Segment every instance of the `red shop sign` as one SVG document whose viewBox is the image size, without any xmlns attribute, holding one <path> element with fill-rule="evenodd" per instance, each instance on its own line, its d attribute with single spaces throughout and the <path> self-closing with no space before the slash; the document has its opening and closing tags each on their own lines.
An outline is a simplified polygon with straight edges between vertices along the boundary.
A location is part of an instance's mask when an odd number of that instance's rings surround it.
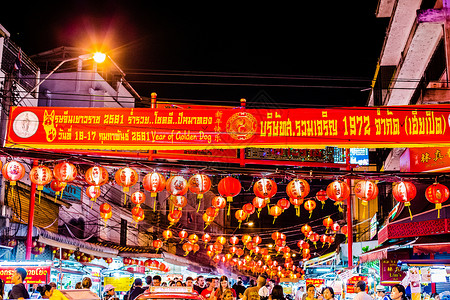
<svg viewBox="0 0 450 300">
<path fill-rule="evenodd" d="M 27 275 L 23 283 L 30 284 L 43 284 L 47 283 L 50 272 L 50 266 L 22 266 L 27 271 Z M 7 284 L 11 284 L 12 275 L 13 275 L 17 267 L 16 266 L 12 267 L 0 267 L 0 278 Z"/>
<path fill-rule="evenodd" d="M 48 149 L 142 150 L 184 150 L 262 148 L 290 148 L 317 149 L 333 146 L 341 148 L 384 148 L 407 147 L 450 147 L 450 130 L 449 125 L 450 105 L 416 105 L 410 106 L 286 109 L 233 109 L 213 107 L 209 109 L 158 109 L 136 108 L 78 108 L 56 107 L 12 107 L 7 132 L 6 147 Z"/>
<path fill-rule="evenodd" d="M 317 287 L 319 287 L 325 283 L 325 280 L 324 279 L 314 278 L 307 278 L 305 281 L 306 287 L 308 284 L 312 284 L 316 286 Z"/>
</svg>

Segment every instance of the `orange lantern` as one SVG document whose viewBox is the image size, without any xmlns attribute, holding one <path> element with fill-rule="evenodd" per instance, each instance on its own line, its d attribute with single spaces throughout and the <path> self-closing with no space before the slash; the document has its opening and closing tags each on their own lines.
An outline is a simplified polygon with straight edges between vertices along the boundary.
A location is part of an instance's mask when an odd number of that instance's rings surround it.
<svg viewBox="0 0 450 300">
<path fill-rule="evenodd" d="M 276 231 L 277 232 L 273 232 L 271 236 L 271 238 L 275 241 L 281 238 L 281 233 Z"/>
<path fill-rule="evenodd" d="M 189 252 L 193 250 L 193 245 L 189 242 L 185 242 L 187 243 L 184 243 L 182 247 L 185 252 L 184 256 L 186 256 L 190 253 Z"/>
<path fill-rule="evenodd" d="M 442 203 L 448 200 L 450 193 L 448 188 L 444 185 L 436 182 L 428 187 L 427 188 L 425 192 L 425 195 L 428 201 L 432 203 L 435 203 L 435 207 L 438 211 L 438 218 L 440 218 L 440 210 L 442 207 Z"/>
<path fill-rule="evenodd" d="M 229 176 L 220 180 L 218 186 L 218 191 L 221 196 L 226 197 L 228 203 L 229 203 L 228 207 L 228 211 L 227 214 L 230 215 L 230 207 L 232 200 L 233 202 L 233 197 L 237 196 L 240 192 L 242 188 L 240 181 L 237 179 Z"/>
<path fill-rule="evenodd" d="M 16 182 L 20 180 L 24 177 L 25 173 L 25 169 L 23 165 L 20 163 L 16 161 L 12 160 L 4 164 L 2 168 L 2 174 L 4 178 L 10 182 L 10 185 L 16 185 Z"/>
<path fill-rule="evenodd" d="M 100 186 L 108 182 L 109 178 L 108 171 L 107 173 L 106 169 L 100 166 L 95 166 L 88 169 L 85 174 L 85 179 L 86 181 L 89 185 Z"/>
<path fill-rule="evenodd" d="M 254 244 L 258 245 L 261 244 L 262 240 L 263 239 L 259 236 L 257 235 L 255 236 L 254 236 L 252 240 Z"/>
<path fill-rule="evenodd" d="M 108 203 L 105 203 L 101 204 L 99 209 L 100 211 L 101 218 L 104 219 L 105 223 L 106 223 L 107 220 L 112 217 L 112 207 Z"/>
<path fill-rule="evenodd" d="M 335 180 L 328 185 L 326 191 L 329 198 L 336 202 L 337 203 L 334 204 L 339 206 L 339 211 L 343 211 L 342 207 L 343 201 L 348 199 L 350 195 L 350 188 L 346 182 L 338 180 Z"/>
<path fill-rule="evenodd" d="M 274 206 L 270 207 L 270 212 L 268 213 L 274 217 L 273 220 L 273 225 L 275 221 L 278 216 L 281 215 L 282 211 L 283 211 L 282 208 L 277 205 L 272 205 Z"/>
<path fill-rule="evenodd" d="M 244 245 L 244 247 L 247 243 L 252 241 L 252 237 L 250 235 L 246 234 L 244 234 L 241 239 Z"/>
<path fill-rule="evenodd" d="M 188 184 L 185 178 L 181 176 L 171 176 L 166 182 L 166 190 L 172 195 L 170 196 L 183 195 L 188 191 Z"/>
<path fill-rule="evenodd" d="M 326 232 L 328 232 L 329 228 L 333 225 L 334 221 L 330 218 L 332 217 L 328 217 L 323 220 L 323 224 L 326 228 Z"/>
<path fill-rule="evenodd" d="M 318 233 L 310 232 L 309 236 L 309 240 L 314 243 L 313 244 L 317 250 L 317 241 L 319 241 L 320 237 Z"/>
<path fill-rule="evenodd" d="M 77 175 L 77 171 L 76 167 L 72 163 L 66 162 L 63 162 L 59 163 L 55 166 L 53 171 L 53 175 L 56 179 L 64 184 L 64 186 L 69 182 L 71 182 L 75 179 Z"/>
<path fill-rule="evenodd" d="M 296 214 L 299 218 L 300 214 L 300 206 L 303 204 L 304 200 L 303 198 L 290 198 L 290 201 L 292 205 L 294 205 L 296 212 Z"/>
<path fill-rule="evenodd" d="M 132 193 L 131 198 L 132 203 L 138 206 L 139 206 L 145 202 L 146 197 L 144 193 L 140 191 L 135 191 L 137 192 Z"/>
<path fill-rule="evenodd" d="M 216 254 L 212 251 L 208 251 L 206 252 L 209 257 L 211 258 Z"/>
<path fill-rule="evenodd" d="M 134 169 L 127 167 L 118 170 L 115 174 L 115 180 L 117 184 L 123 187 L 123 192 L 128 192 L 130 187 L 136 184 L 139 178 L 137 173 Z"/>
<path fill-rule="evenodd" d="M 210 190 L 211 186 L 211 182 L 210 178 L 206 175 L 200 174 L 195 174 L 189 178 L 188 185 L 189 190 L 193 193 L 197 194 L 197 198 L 199 199 L 203 198 L 203 194 Z"/>
<path fill-rule="evenodd" d="M 215 196 L 211 201 L 212 206 L 218 211 L 220 209 L 222 209 L 226 207 L 226 201 L 224 197 L 219 196 Z"/>
<path fill-rule="evenodd" d="M 309 217 L 310 218 L 311 218 L 313 210 L 316 208 L 316 202 L 314 200 L 308 199 L 310 200 L 305 201 L 304 206 L 305 209 L 310 212 Z"/>
<path fill-rule="evenodd" d="M 212 218 L 205 213 L 204 212 L 202 219 L 203 217 L 203 222 L 204 220 L 205 225 L 204 229 L 206 229 L 206 227 L 210 225 L 214 220 L 214 218 Z"/>
<path fill-rule="evenodd" d="M 187 231 L 183 229 L 184 230 L 181 230 L 178 234 L 181 239 L 182 242 L 185 238 L 189 237 L 188 236 L 188 232 Z"/>
<path fill-rule="evenodd" d="M 267 205 L 266 201 L 262 198 L 258 197 L 255 197 L 252 201 L 253 206 L 257 209 L 257 214 L 258 218 L 259 218 L 261 210 Z"/>
<path fill-rule="evenodd" d="M 340 230 L 340 225 L 338 223 L 334 223 L 331 227 L 332 231 L 335 231 L 336 232 Z"/>
<path fill-rule="evenodd" d="M 165 240 L 167 240 L 173 237 L 173 234 L 171 230 L 169 229 L 167 229 L 163 231 L 162 234 Z"/>
<path fill-rule="evenodd" d="M 348 233 L 348 227 L 349 226 L 345 225 L 341 227 L 341 233 L 345 235 L 346 237 Z"/>
<path fill-rule="evenodd" d="M 255 208 L 252 203 L 247 203 L 243 205 L 242 210 L 247 213 L 247 220 L 249 216 L 255 212 Z"/>
<path fill-rule="evenodd" d="M 286 187 L 286 192 L 288 196 L 292 199 L 303 199 L 309 194 L 310 190 L 310 186 L 308 182 L 302 179 L 300 179 L 296 178 L 289 182 Z"/>
<path fill-rule="evenodd" d="M 179 196 L 173 196 L 172 199 L 174 203 L 173 205 L 178 209 L 181 210 L 187 205 L 187 201 L 186 197 L 178 195 Z"/>
<path fill-rule="evenodd" d="M 310 225 L 306 224 L 301 227 L 301 232 L 305 235 L 305 239 L 307 237 L 308 233 L 312 231 L 312 229 Z"/>
<path fill-rule="evenodd" d="M 254 184 L 253 189 L 254 192 L 257 197 L 262 198 L 268 203 L 270 202 L 270 198 L 271 198 L 275 195 L 277 191 L 277 186 L 276 184 L 273 180 L 269 179 L 263 178 L 259 180 Z"/>
<path fill-rule="evenodd" d="M 202 240 L 205 244 L 205 248 L 207 247 L 207 243 L 209 243 L 210 242 L 212 238 L 211 237 L 208 233 L 204 233 L 202 236 Z"/>
<path fill-rule="evenodd" d="M 57 180 L 53 180 L 50 184 L 50 188 L 55 192 L 55 202 L 57 197 L 64 188 L 66 186 L 63 183 Z"/>
<path fill-rule="evenodd" d="M 242 221 L 244 221 L 247 217 L 247 213 L 241 209 L 235 212 L 235 216 L 239 223 L 239 229 L 241 226 Z"/>
<path fill-rule="evenodd" d="M 29 175 L 30 179 L 33 183 L 37 185 L 37 189 L 39 190 L 43 190 L 44 185 L 45 185 L 51 182 L 53 177 L 52 172 L 49 168 L 43 165 L 38 165 L 40 166 L 36 166 L 31 169 Z"/>
<path fill-rule="evenodd" d="M 290 206 L 290 201 L 285 198 L 283 198 L 278 200 L 277 205 L 281 207 L 283 210 L 283 211 L 289 208 Z"/>
<path fill-rule="evenodd" d="M 200 246 L 198 244 L 194 244 L 193 247 L 193 249 L 194 253 L 195 253 L 200 250 Z"/>
<path fill-rule="evenodd" d="M 362 200 L 362 204 L 363 206 L 367 206 L 369 201 L 376 198 L 378 194 L 378 189 L 377 185 L 373 182 L 368 180 L 362 180 L 357 182 L 354 188 L 354 192 L 356 196 Z M 366 210 L 367 209 L 363 208 L 363 218 L 365 218 L 365 214 Z"/>
<path fill-rule="evenodd" d="M 193 244 L 197 243 L 199 239 L 198 236 L 194 233 L 190 235 L 189 234 L 188 241 L 192 244 Z"/>
<path fill-rule="evenodd" d="M 321 207 L 323 210 L 325 203 L 325 202 L 328 198 L 328 196 L 325 190 L 319 190 L 316 194 L 316 199 L 322 203 L 322 207 Z"/>
<path fill-rule="evenodd" d="M 208 207 L 205 212 L 209 217 L 214 218 L 218 215 L 218 210 L 217 210 L 213 207 Z"/>
<path fill-rule="evenodd" d="M 222 252 L 223 248 L 223 245 L 220 243 L 217 242 L 213 244 L 212 247 L 212 249 L 216 252 L 214 253 L 218 253 Z"/>
<path fill-rule="evenodd" d="M 408 207 L 408 208 L 410 215 L 410 219 L 412 220 L 413 218 L 412 213 L 410 208 L 411 202 L 416 196 L 417 190 L 414 184 L 410 182 L 408 182 L 400 181 L 393 184 L 392 194 L 393 194 L 394 199 L 400 202 L 403 202 L 406 207 Z"/>
<path fill-rule="evenodd" d="M 173 226 L 174 225 L 180 220 L 182 216 L 182 212 L 179 210 L 174 210 L 168 214 L 168 219 L 170 223 L 169 227 Z"/>
<path fill-rule="evenodd" d="M 239 238 L 237 236 L 233 236 L 231 237 L 230 238 L 230 244 L 235 245 L 239 243 Z"/>
<path fill-rule="evenodd" d="M 154 240 L 153 240 L 152 244 L 156 251 L 157 253 L 162 246 L 163 246 L 163 242 L 161 240 L 157 239 L 156 239 Z"/>
<path fill-rule="evenodd" d="M 101 195 L 101 190 L 99 186 L 95 186 L 91 185 L 86 188 L 86 194 L 90 199 L 91 201 L 95 202 L 97 198 Z M 92 205 L 91 208 L 92 210 Z"/>
<path fill-rule="evenodd" d="M 223 236 L 218 236 L 216 240 L 216 242 L 221 243 L 219 244 L 225 245 L 227 241 L 227 239 Z"/>
<path fill-rule="evenodd" d="M 151 192 L 151 197 L 156 197 L 158 192 L 164 191 L 166 183 L 165 177 L 161 174 L 156 172 L 152 172 L 154 173 L 149 173 L 145 175 L 142 182 L 144 189 L 150 192 Z"/>
</svg>

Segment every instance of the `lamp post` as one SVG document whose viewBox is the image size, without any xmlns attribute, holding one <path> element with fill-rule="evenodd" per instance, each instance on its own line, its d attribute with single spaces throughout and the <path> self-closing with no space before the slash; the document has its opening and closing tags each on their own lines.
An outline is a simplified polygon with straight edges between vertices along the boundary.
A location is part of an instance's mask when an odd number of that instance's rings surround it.
<svg viewBox="0 0 450 300">
<path fill-rule="evenodd" d="M 93 54 L 87 54 L 72 58 L 61 61 L 44 79 L 39 82 L 24 96 L 16 103 L 16 105 L 20 104 L 24 99 L 32 93 L 46 80 L 57 70 L 61 67 L 64 63 L 77 60 L 86 60 L 93 59 L 98 63 L 105 61 L 106 55 L 98 52 Z M 26 248 L 25 259 L 27 260 L 31 259 L 32 239 L 33 228 L 34 218 L 35 198 L 36 184 L 32 182 L 30 193 L 29 214 L 28 223 L 26 243 Z M 34 160 L 33 165 L 34 167 L 38 164 L 37 160 Z"/>
<path fill-rule="evenodd" d="M 96 62 L 98 63 L 102 63 L 106 58 L 106 54 L 99 52 L 95 52 L 97 53 L 93 53 L 81 55 L 77 57 L 73 58 L 66 59 L 62 61 L 49 73 L 48 73 L 46 77 L 40 81 L 28 92 L 22 97 L 20 98 L 16 104 L 17 105 L 19 104 L 27 97 L 32 93 L 37 90 L 38 87 L 45 81 L 56 71 L 64 64 L 67 62 L 79 60 L 83 61 L 86 60 L 92 59 Z"/>
</svg>

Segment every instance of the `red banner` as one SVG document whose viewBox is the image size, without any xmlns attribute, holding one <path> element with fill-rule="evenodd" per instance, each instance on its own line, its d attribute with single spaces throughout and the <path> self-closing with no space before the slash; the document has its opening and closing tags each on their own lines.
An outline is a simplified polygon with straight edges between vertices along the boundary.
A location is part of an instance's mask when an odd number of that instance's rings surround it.
<svg viewBox="0 0 450 300">
<path fill-rule="evenodd" d="M 305 283 L 306 287 L 307 286 L 310 284 L 312 284 L 316 286 L 316 288 L 318 288 L 322 285 L 325 284 L 325 279 L 315 278 L 306 278 Z"/>
<path fill-rule="evenodd" d="M 24 266 L 23 268 L 27 271 L 27 275 L 23 283 L 30 284 L 43 284 L 47 283 L 50 275 L 50 266 L 40 266 L 42 267 L 34 266 Z M 10 266 L 12 267 L 0 267 L 0 278 L 7 284 L 12 284 L 11 279 L 17 267 Z"/>
<path fill-rule="evenodd" d="M 96 149 L 119 150 L 184 150 L 262 148 L 304 148 L 316 149 L 332 146 L 343 148 L 410 147 L 450 146 L 450 130 L 447 130 L 449 119 L 450 105 L 424 105 L 416 106 L 311 109 L 223 109 L 219 108 L 203 109 L 85 108 L 47 107 L 13 107 L 11 110 L 6 147 L 53 149 Z"/>
<path fill-rule="evenodd" d="M 400 172 L 448 172 L 450 169 L 450 147 L 429 147 L 427 148 L 412 148 L 406 149 L 404 153 L 400 156 Z"/>
</svg>

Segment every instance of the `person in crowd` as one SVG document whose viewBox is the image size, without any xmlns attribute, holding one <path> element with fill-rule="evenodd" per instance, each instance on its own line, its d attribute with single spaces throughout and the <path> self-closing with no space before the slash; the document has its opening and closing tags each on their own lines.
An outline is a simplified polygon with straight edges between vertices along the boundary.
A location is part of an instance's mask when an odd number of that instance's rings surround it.
<svg viewBox="0 0 450 300">
<path fill-rule="evenodd" d="M 390 297 L 386 296 L 385 290 L 386 291 L 384 286 L 382 285 L 377 285 L 376 288 L 376 300 L 389 300 L 389 298 Z"/>
<path fill-rule="evenodd" d="M 255 281 L 252 279 L 249 281 L 249 287 L 255 287 L 256 285 Z"/>
<path fill-rule="evenodd" d="M 200 276 L 197 277 L 196 284 L 194 286 L 194 290 L 197 291 L 198 294 L 201 295 L 202 291 L 207 288 L 206 287 L 206 286 L 204 277 L 200 275 Z"/>
<path fill-rule="evenodd" d="M 0 281 L 0 300 L 3 300 L 4 295 L 4 291 L 5 283 L 1 278 Z"/>
<path fill-rule="evenodd" d="M 246 288 L 243 285 L 242 279 L 240 278 L 238 278 L 238 280 L 232 287 L 235 291 L 238 297 L 238 299 L 240 299 L 242 298 Z"/>
<path fill-rule="evenodd" d="M 296 294 L 295 295 L 295 300 L 302 300 L 304 293 L 305 295 L 304 286 L 300 286 L 297 290 Z"/>
<path fill-rule="evenodd" d="M 39 291 L 37 291 L 37 287 L 40 285 L 36 284 L 33 284 L 31 290 L 30 292 L 29 290 L 30 299 L 41 299 L 42 297 Z"/>
<path fill-rule="evenodd" d="M 365 281 L 361 281 L 363 280 L 359 281 L 354 285 L 355 294 L 356 293 L 358 293 L 354 296 L 353 300 L 372 300 L 372 299 L 366 292 L 366 285 Z"/>
<path fill-rule="evenodd" d="M 162 282 L 160 286 L 167 287 L 167 282 Z"/>
<path fill-rule="evenodd" d="M 119 300 L 119 297 L 116 295 L 114 286 L 110 284 L 109 284 L 104 287 L 104 293 L 103 300 Z"/>
<path fill-rule="evenodd" d="M 404 286 L 400 284 L 395 284 L 397 285 L 392 286 L 391 291 L 390 298 L 393 300 L 407 300 L 405 288 Z"/>
<path fill-rule="evenodd" d="M 274 285 L 274 286 L 271 293 L 269 297 L 269 300 L 285 300 L 285 298 L 282 286 L 280 285 Z"/>
<path fill-rule="evenodd" d="M 162 281 L 161 277 L 162 276 L 157 275 L 153 276 L 153 286 L 161 286 L 161 281 Z"/>
<path fill-rule="evenodd" d="M 323 293 L 323 298 L 326 300 L 335 300 L 335 296 L 334 291 L 332 287 L 325 287 L 323 290 L 322 295 Z"/>
<path fill-rule="evenodd" d="M 190 287 L 194 287 L 193 281 L 194 281 L 192 277 L 187 277 L 185 282 L 185 286 Z"/>
<path fill-rule="evenodd" d="M 75 285 L 75 289 L 82 289 L 82 283 L 81 282 L 77 282 Z"/>
<path fill-rule="evenodd" d="M 437 293 L 433 293 L 431 297 L 435 300 L 440 300 L 440 295 Z"/>
<path fill-rule="evenodd" d="M 177 281 L 176 282 L 176 286 L 183 286 L 183 282 L 179 280 Z"/>
<path fill-rule="evenodd" d="M 316 295 L 316 290 L 314 284 L 308 284 L 306 287 L 306 292 L 303 296 L 302 300 L 317 300 Z"/>
<path fill-rule="evenodd" d="M 257 279 L 257 283 L 256 286 L 251 286 L 245 290 L 242 300 L 260 300 L 259 290 L 266 285 L 266 277 L 263 275 L 259 275 Z"/>
<path fill-rule="evenodd" d="M 53 287 L 49 285 L 41 285 L 43 286 L 38 286 L 37 289 L 40 293 L 42 297 L 42 298 L 46 299 L 55 300 L 68 300 L 68 298 L 62 293 L 58 290 L 57 289 L 53 289 Z"/>
<path fill-rule="evenodd" d="M 223 300 L 232 300 L 234 299 L 233 294 L 233 292 L 229 289 L 228 289 L 224 291 L 223 296 Z"/>
<path fill-rule="evenodd" d="M 210 299 L 213 300 L 223 300 L 224 291 L 227 290 L 231 290 L 231 291 L 233 294 L 233 299 L 236 300 L 236 293 L 234 289 L 230 288 L 228 279 L 225 275 L 221 276 L 219 284 L 219 288 L 216 289 L 214 293 L 211 297 Z"/>
<path fill-rule="evenodd" d="M 146 288 L 145 290 L 142 286 L 143 284 L 142 279 L 138 278 L 137 277 L 134 281 L 134 289 L 129 291 L 131 292 L 129 294 L 128 300 L 133 300 L 138 296 L 145 292 Z"/>
<path fill-rule="evenodd" d="M 82 288 L 85 289 L 90 289 L 92 286 L 92 282 L 91 278 L 87 277 L 84 277 L 82 280 Z"/>
<path fill-rule="evenodd" d="M 209 299 L 211 296 L 215 291 L 215 283 L 213 278 L 206 278 L 207 288 L 203 290 L 201 294 L 204 298 Z M 210 283 L 208 286 L 208 282 Z"/>
<path fill-rule="evenodd" d="M 57 287 L 57 284 L 54 282 L 50 282 L 49 285 L 54 289 L 58 288 Z"/>
<path fill-rule="evenodd" d="M 12 289 L 11 290 L 8 295 L 9 300 L 10 299 L 28 299 L 30 298 L 28 292 L 23 283 L 27 275 L 27 273 L 25 269 L 20 267 L 16 268 L 12 276 L 11 281 L 13 285 Z"/>
<path fill-rule="evenodd" d="M 150 276 L 146 276 L 145 280 L 146 284 L 143 288 L 146 290 L 149 289 L 149 288 L 152 284 L 152 276 L 148 275 Z"/>
</svg>

